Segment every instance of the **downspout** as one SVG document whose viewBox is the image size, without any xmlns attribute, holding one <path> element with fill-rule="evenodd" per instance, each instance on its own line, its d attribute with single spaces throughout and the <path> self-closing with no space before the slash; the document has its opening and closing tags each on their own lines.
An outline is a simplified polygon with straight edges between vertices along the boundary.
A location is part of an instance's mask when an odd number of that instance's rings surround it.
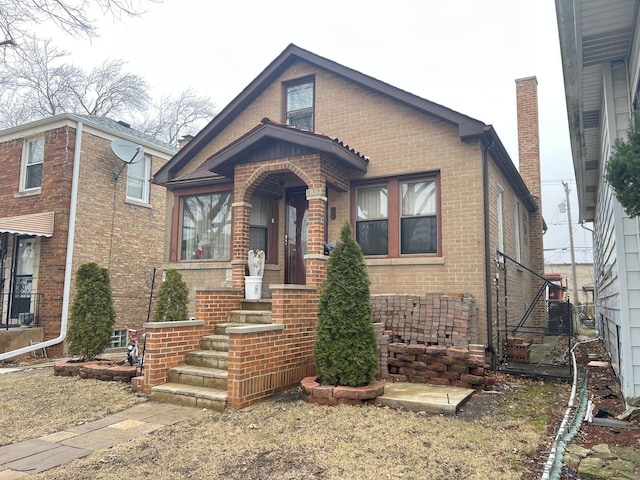
<svg viewBox="0 0 640 480">
<path fill-rule="evenodd" d="M 485 292 L 486 310 L 487 332 L 487 349 L 491 356 L 491 369 L 495 370 L 496 364 L 493 335 L 492 312 L 492 292 L 493 278 L 491 270 L 492 263 L 491 259 L 492 255 L 490 243 L 490 223 L 489 200 L 489 183 L 488 152 L 494 144 L 492 139 L 485 145 L 483 141 L 482 160 L 483 188 L 483 204 L 484 226 L 485 258 Z"/>
<path fill-rule="evenodd" d="M 61 343 L 66 339 L 68 321 L 72 272 L 73 249 L 75 238 L 75 231 L 80 165 L 80 157 L 83 129 L 83 123 L 80 121 L 77 122 L 73 164 L 71 196 L 69 216 L 67 247 L 64 282 L 63 289 L 63 299 L 61 316 L 60 333 L 58 337 L 39 343 L 8 352 L 0 353 L 0 361 L 47 347 L 53 346 Z"/>
</svg>

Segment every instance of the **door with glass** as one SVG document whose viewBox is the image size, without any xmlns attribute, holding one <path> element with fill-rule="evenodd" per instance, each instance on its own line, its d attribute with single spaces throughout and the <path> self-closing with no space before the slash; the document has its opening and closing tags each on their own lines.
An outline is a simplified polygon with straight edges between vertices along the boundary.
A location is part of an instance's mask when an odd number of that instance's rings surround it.
<svg viewBox="0 0 640 480">
<path fill-rule="evenodd" d="M 306 284 L 306 275 L 305 256 L 307 252 L 308 230 L 308 202 L 306 198 L 306 189 L 293 189 L 287 191 L 286 196 L 285 227 L 285 283 L 302 285 Z"/>
<path fill-rule="evenodd" d="M 21 313 L 27 313 L 31 311 L 31 299 L 33 279 L 35 238 L 30 236 L 16 236 L 15 240 L 12 271 L 11 288 L 11 292 L 10 296 L 11 300 L 11 318 L 18 318 Z"/>
</svg>

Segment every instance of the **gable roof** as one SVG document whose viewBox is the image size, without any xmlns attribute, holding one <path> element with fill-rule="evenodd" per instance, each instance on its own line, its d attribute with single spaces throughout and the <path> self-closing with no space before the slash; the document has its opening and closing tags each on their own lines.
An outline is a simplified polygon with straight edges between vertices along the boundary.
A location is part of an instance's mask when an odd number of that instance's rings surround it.
<svg viewBox="0 0 640 480">
<path fill-rule="evenodd" d="M 227 166 L 228 161 L 237 155 L 267 140 L 274 140 L 301 146 L 325 153 L 343 163 L 349 169 L 354 169 L 361 172 L 365 172 L 368 164 L 368 158 L 338 140 L 328 136 L 290 126 L 272 122 L 268 118 L 264 118 L 260 124 L 232 143 L 206 160 L 197 170 L 204 169 L 208 171 L 225 174 L 227 170 L 232 173 L 232 167 Z"/>
<path fill-rule="evenodd" d="M 303 49 L 291 43 L 278 57 L 274 60 L 230 103 L 162 168 L 156 173 L 154 180 L 161 184 L 166 183 L 197 154 L 200 149 L 205 145 L 271 84 L 273 80 L 293 64 L 301 60 L 328 71 L 362 87 L 388 97 L 411 108 L 434 116 L 444 121 L 458 126 L 461 139 L 480 135 L 486 125 L 482 122 L 430 101 L 417 96 L 369 76 Z"/>
<path fill-rule="evenodd" d="M 365 89 L 387 97 L 416 111 L 430 115 L 458 127 L 458 133 L 461 139 L 482 138 L 485 145 L 492 145 L 492 155 L 500 169 L 511 182 L 515 190 L 530 211 L 536 211 L 538 207 L 492 126 L 443 106 L 422 98 L 374 78 L 303 49 L 292 43 L 278 56 L 235 98 L 206 126 L 154 175 L 154 182 L 165 185 L 172 180 L 183 167 L 220 132 L 229 124 L 278 77 L 293 64 L 299 61 L 303 61 L 341 77 Z M 213 157 L 235 145 L 235 141 Z M 214 160 L 208 159 L 212 164 L 216 164 Z M 270 128 L 270 132 L 277 131 Z M 223 161 L 222 156 L 217 159 Z"/>
</svg>

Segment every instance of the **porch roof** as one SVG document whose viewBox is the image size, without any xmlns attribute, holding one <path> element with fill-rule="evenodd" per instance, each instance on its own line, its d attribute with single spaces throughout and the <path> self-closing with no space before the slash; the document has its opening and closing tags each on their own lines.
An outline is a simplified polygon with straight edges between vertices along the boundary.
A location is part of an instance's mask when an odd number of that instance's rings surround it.
<svg viewBox="0 0 640 480">
<path fill-rule="evenodd" d="M 221 175 L 231 176 L 233 172 L 233 165 L 238 162 L 255 160 L 251 153 L 262 146 L 268 147 L 275 142 L 280 142 L 300 147 L 300 152 L 312 151 L 321 152 L 342 163 L 346 168 L 362 172 L 366 172 L 369 159 L 339 140 L 325 135 L 274 122 L 265 117 L 261 123 L 233 142 L 210 157 L 189 176 L 202 178 L 205 174 L 211 176 L 211 172 Z M 182 176 L 176 181 L 184 181 L 186 176 Z M 277 152 L 272 154 L 277 156 Z"/>
<path fill-rule="evenodd" d="M 54 212 L 45 212 L 40 213 L 0 218 L 0 232 L 5 233 L 40 236 L 49 237 L 53 236 L 54 222 Z"/>
</svg>

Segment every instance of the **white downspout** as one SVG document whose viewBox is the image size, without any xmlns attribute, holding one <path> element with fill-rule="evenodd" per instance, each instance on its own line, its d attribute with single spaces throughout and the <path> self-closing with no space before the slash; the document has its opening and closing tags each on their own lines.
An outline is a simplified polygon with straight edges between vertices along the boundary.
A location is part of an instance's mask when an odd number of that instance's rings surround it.
<svg viewBox="0 0 640 480">
<path fill-rule="evenodd" d="M 67 248 L 63 292 L 63 298 L 61 318 L 60 333 L 58 337 L 39 343 L 8 352 L 0 353 L 0 361 L 47 347 L 61 343 L 66 339 L 69 311 L 70 295 L 72 276 L 72 269 L 73 251 L 75 236 L 76 212 L 77 208 L 81 145 L 82 145 L 83 123 L 80 121 L 77 122 L 73 164 L 71 198 L 69 218 Z"/>
</svg>

